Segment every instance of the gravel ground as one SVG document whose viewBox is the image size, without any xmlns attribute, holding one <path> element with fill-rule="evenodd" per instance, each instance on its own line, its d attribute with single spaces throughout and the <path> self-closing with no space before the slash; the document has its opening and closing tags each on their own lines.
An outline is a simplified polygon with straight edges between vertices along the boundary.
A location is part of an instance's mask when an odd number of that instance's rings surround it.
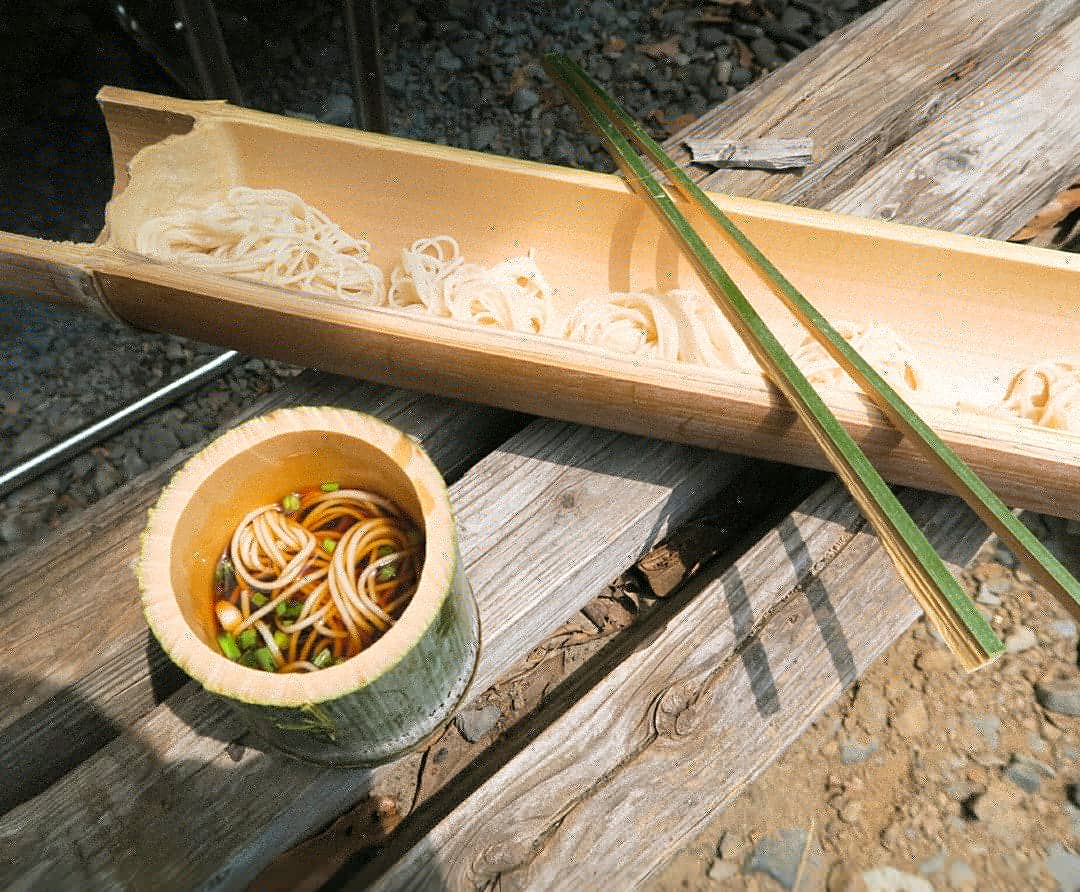
<svg viewBox="0 0 1080 892">
<path fill-rule="evenodd" d="M 924 619 L 916 623 L 858 682 L 659 873 L 642 891 L 759 892 L 827 890 L 831 892 L 1010 892 L 1029 889 L 1077 892 L 1080 880 L 1080 691 L 1077 623 L 1022 569 L 1003 543 L 992 541 L 960 578 L 1006 644 L 1008 653 L 989 669 L 966 675 Z M 1080 573 L 1080 528 L 1074 523 L 1028 515 L 1027 521 L 1074 573 Z"/>
<path fill-rule="evenodd" d="M 611 168 L 593 137 L 584 135 L 575 113 L 555 100 L 536 60 L 552 46 L 569 49 L 660 137 L 724 99 L 875 4 L 866 0 L 763 0 L 743 3 L 687 2 L 644 4 L 623 0 L 518 5 L 454 0 L 408 4 L 395 0 L 382 6 L 384 50 L 392 132 L 420 139 L 594 169 Z M 15 162 L 0 166 L 0 229 L 53 239 L 90 240 L 98 233 L 112 182 L 107 137 L 92 96 L 103 82 L 174 94 L 178 88 L 119 31 L 107 10 L 92 0 L 57 0 L 45 12 L 36 4 L 17 4 L 0 23 L 0 89 L 18 99 L 10 127 L 0 130 L 0 151 Z M 147 333 L 5 297 L 0 308 L 0 464 L 4 467 L 61 435 L 110 412 L 213 355 L 213 347 Z M 298 370 L 255 359 L 170 410 L 0 501 L 0 559 L 41 538 L 72 513 L 235 415 L 239 409 Z M 351 116 L 346 55 L 338 2 L 221 1 L 218 8 L 246 101 L 255 107 L 349 125 Z M 127 4 L 134 16 L 161 14 L 139 0 Z M 179 43 L 174 33 L 161 38 L 168 46 Z"/>
</svg>

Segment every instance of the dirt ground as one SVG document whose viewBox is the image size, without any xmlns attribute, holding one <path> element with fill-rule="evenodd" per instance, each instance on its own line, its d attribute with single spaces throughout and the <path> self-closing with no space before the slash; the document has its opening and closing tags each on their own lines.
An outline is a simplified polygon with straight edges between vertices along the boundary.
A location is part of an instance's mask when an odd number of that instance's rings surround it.
<svg viewBox="0 0 1080 892">
<path fill-rule="evenodd" d="M 923 619 L 908 631 L 851 690 L 818 720 L 807 733 L 724 810 L 652 880 L 647 890 L 826 890 L 830 892 L 960 890 L 1080 889 L 1080 811 L 1075 783 L 1080 777 L 1080 681 L 1077 669 L 1077 626 L 1000 544 L 990 544 L 962 579 L 1010 650 L 989 669 L 967 676 Z M 1046 528 L 1075 570 L 1080 566 L 1080 530 L 1051 520 Z M 1059 681 L 1054 701 L 1040 684 Z"/>
</svg>

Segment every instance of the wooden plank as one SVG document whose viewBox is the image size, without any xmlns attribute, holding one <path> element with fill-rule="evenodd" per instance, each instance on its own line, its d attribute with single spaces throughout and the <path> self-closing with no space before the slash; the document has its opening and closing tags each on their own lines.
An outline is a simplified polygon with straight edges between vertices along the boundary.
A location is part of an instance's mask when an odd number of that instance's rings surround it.
<svg viewBox="0 0 1080 892">
<path fill-rule="evenodd" d="M 157 882 L 235 886 L 290 842 L 295 842 L 351 805 L 372 782 L 371 772 L 319 771 L 282 756 L 248 749 L 238 756 L 234 745 L 245 733 L 233 715 L 215 699 L 188 685 L 43 793 L 0 819 L 0 847 L 13 856 L 0 867 L 0 885 L 20 888 L 23 881 L 43 881 L 29 866 L 45 861 L 49 885 L 79 884 L 81 888 L 107 887 L 152 874 Z M 480 604 L 484 646 L 475 686 L 480 691 L 595 594 L 611 578 L 634 561 L 648 546 L 723 486 L 740 467 L 742 460 L 684 447 L 555 422 L 535 422 L 484 459 L 450 489 L 460 526 L 462 558 Z M 87 809 L 101 806 L 100 819 L 76 846 L 70 841 L 83 833 Z M 175 846 L 149 844 L 158 835 L 188 840 L 181 858 Z M 566 561 L 569 543 L 586 543 L 572 563 Z"/>
<path fill-rule="evenodd" d="M 690 157 L 680 142 L 688 135 L 732 138 L 812 136 L 815 146 L 815 162 L 804 171 L 784 174 L 721 170 L 704 177 L 701 182 L 709 189 L 813 207 L 825 207 L 898 146 L 1009 65 L 1039 39 L 1076 15 L 1078 0 L 944 0 L 930 4 L 920 0 L 895 0 L 877 7 L 792 60 L 770 76 L 711 111 L 672 138 L 671 151 L 679 161 Z"/>
<path fill-rule="evenodd" d="M 827 488 L 701 595 L 648 646 L 640 648 L 489 781 L 474 791 L 403 854 L 391 839 L 383 856 L 356 877 L 355 885 L 375 881 L 396 853 L 403 856 L 373 887 L 381 889 L 411 888 L 437 879 L 445 889 L 485 887 L 532 888 L 592 887 L 600 881 L 620 889 L 642 880 L 787 746 L 919 613 L 868 534 L 841 492 Z M 986 538 L 986 530 L 959 502 L 925 493 L 908 493 L 908 502 L 936 548 L 955 562 L 966 561 Z M 1039 153 L 1077 158 L 1070 132 L 1050 126 L 1052 103 L 1060 100 L 1060 80 L 1033 77 L 1027 86 L 1041 99 L 1032 106 L 1045 109 L 1007 127 L 1005 140 L 1039 140 Z M 995 205 L 997 215 L 1012 215 L 1011 201 L 1055 174 L 1044 170 L 1013 190 L 1017 176 L 998 182 L 989 167 L 969 185 L 979 199 L 1006 193 Z M 883 162 L 895 173 L 891 182 L 875 178 L 883 202 L 905 194 L 911 182 L 895 172 L 910 169 L 927 153 L 928 141 L 917 137 Z M 1071 45 L 1079 19 L 1037 45 L 1026 61 L 1047 67 L 1046 46 Z M 956 196 L 939 191 L 916 212 L 950 221 Z M 931 132 L 947 135 L 972 116 L 965 100 L 932 125 Z M 999 226 L 993 211 L 976 223 L 989 229 Z"/>
<path fill-rule="evenodd" d="M 0 594 L 0 679 L 0 813 L 35 795 L 166 698 L 186 681 L 148 634 L 132 569 L 147 511 L 170 476 L 199 446 L 183 452 L 97 503 L 57 536 L 7 563 L 0 574 L 6 581 Z M 346 406 L 377 414 L 425 442 L 438 466 L 450 480 L 456 480 L 471 463 L 528 422 L 523 416 L 315 373 L 306 373 L 243 413 L 232 424 L 279 407 L 314 403 Z"/>
<path fill-rule="evenodd" d="M 902 207 L 907 218 L 921 223 L 926 215 L 934 216 L 935 224 L 949 230 L 1007 238 L 1080 174 L 1080 152 L 1076 138 L 1080 130 L 1080 15 L 1036 43 L 1030 51 L 958 103 L 947 116 L 934 121 L 858 181 L 843 197 L 831 203 L 832 210 L 891 220 Z M 976 187 L 973 200 L 970 186 L 991 181 L 1008 182 L 1011 188 L 984 193 Z"/>
<path fill-rule="evenodd" d="M 395 853 L 393 838 L 370 869 L 352 878 L 345 888 L 380 891 L 434 888 L 449 890 L 498 889 L 633 888 L 762 770 L 918 616 L 919 610 L 896 577 L 888 559 L 842 487 L 835 482 L 822 488 L 723 575 L 709 582 L 677 616 L 645 624 L 636 647 L 626 641 L 626 658 L 579 700 L 579 689 L 562 692 L 565 713 L 378 878 L 379 867 Z M 903 498 L 941 553 L 952 563 L 966 563 L 986 537 L 980 522 L 959 501 L 907 491 Z"/>
</svg>

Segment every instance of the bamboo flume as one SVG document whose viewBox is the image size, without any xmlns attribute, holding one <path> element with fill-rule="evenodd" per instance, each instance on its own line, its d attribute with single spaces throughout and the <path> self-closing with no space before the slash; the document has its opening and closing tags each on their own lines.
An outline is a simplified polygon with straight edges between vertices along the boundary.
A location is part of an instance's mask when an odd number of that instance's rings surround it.
<svg viewBox="0 0 1080 892">
<path fill-rule="evenodd" d="M 908 436 L 988 526 L 1002 538 L 1031 572 L 1075 616 L 1080 617 L 1080 584 L 1015 515 L 830 324 L 644 130 L 594 81 L 564 54 L 552 53 L 544 60 L 548 72 L 599 137 L 633 187 L 682 246 L 714 299 L 767 375 L 796 410 L 878 534 L 903 579 L 963 665 L 971 671 L 985 665 L 1002 653 L 1003 645 L 872 464 L 829 409 L 639 155 L 638 148 L 668 179 L 677 195 L 703 209 L 766 276 L 785 305 L 874 402 L 896 428 Z"/>
</svg>

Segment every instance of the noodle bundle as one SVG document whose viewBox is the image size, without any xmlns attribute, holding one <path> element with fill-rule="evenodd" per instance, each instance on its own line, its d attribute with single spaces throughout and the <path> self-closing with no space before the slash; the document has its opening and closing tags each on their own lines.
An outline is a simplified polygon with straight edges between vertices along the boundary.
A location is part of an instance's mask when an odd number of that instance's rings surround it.
<svg viewBox="0 0 1080 892">
<path fill-rule="evenodd" d="M 864 325 L 841 321 L 834 327 L 863 358 L 872 367 L 901 395 L 909 395 L 923 388 L 922 375 L 913 352 L 908 344 L 888 326 L 873 322 Z M 859 391 L 858 385 L 832 358 L 818 341 L 811 336 L 805 339 L 792 357 L 811 383 Z"/>
<path fill-rule="evenodd" d="M 237 527 L 215 573 L 215 613 L 219 626 L 217 641 L 223 655 L 247 667 L 272 672 L 315 671 L 344 661 L 369 646 L 391 627 L 415 592 L 422 568 L 422 539 L 417 529 L 395 504 L 369 491 L 339 488 L 336 483 L 324 483 L 321 488 L 288 494 L 281 502 L 264 505 L 250 512 Z"/>
<path fill-rule="evenodd" d="M 678 326 L 674 317 L 660 298 L 644 293 L 631 292 L 627 293 L 612 293 L 609 297 L 588 299 L 577 305 L 566 320 L 563 336 L 570 340 L 619 352 L 672 361 L 678 360 L 680 342 Z"/>
<path fill-rule="evenodd" d="M 465 262 L 458 244 L 450 235 L 418 240 L 402 252 L 401 264 L 392 271 L 388 296 L 388 305 L 399 308 L 425 310 L 433 315 L 453 318 L 479 325 L 529 333 L 544 333 L 551 329 L 555 315 L 552 299 L 552 290 L 531 256 L 511 257 L 489 269 L 477 264 Z"/>
<path fill-rule="evenodd" d="M 289 191 L 233 187 L 220 197 L 185 202 L 169 213 L 146 220 L 135 234 L 135 249 L 147 256 L 176 261 L 212 272 L 316 294 L 334 295 L 369 307 L 385 304 L 384 276 L 379 267 L 370 262 L 370 243 L 351 237 L 325 215 Z"/>
</svg>

